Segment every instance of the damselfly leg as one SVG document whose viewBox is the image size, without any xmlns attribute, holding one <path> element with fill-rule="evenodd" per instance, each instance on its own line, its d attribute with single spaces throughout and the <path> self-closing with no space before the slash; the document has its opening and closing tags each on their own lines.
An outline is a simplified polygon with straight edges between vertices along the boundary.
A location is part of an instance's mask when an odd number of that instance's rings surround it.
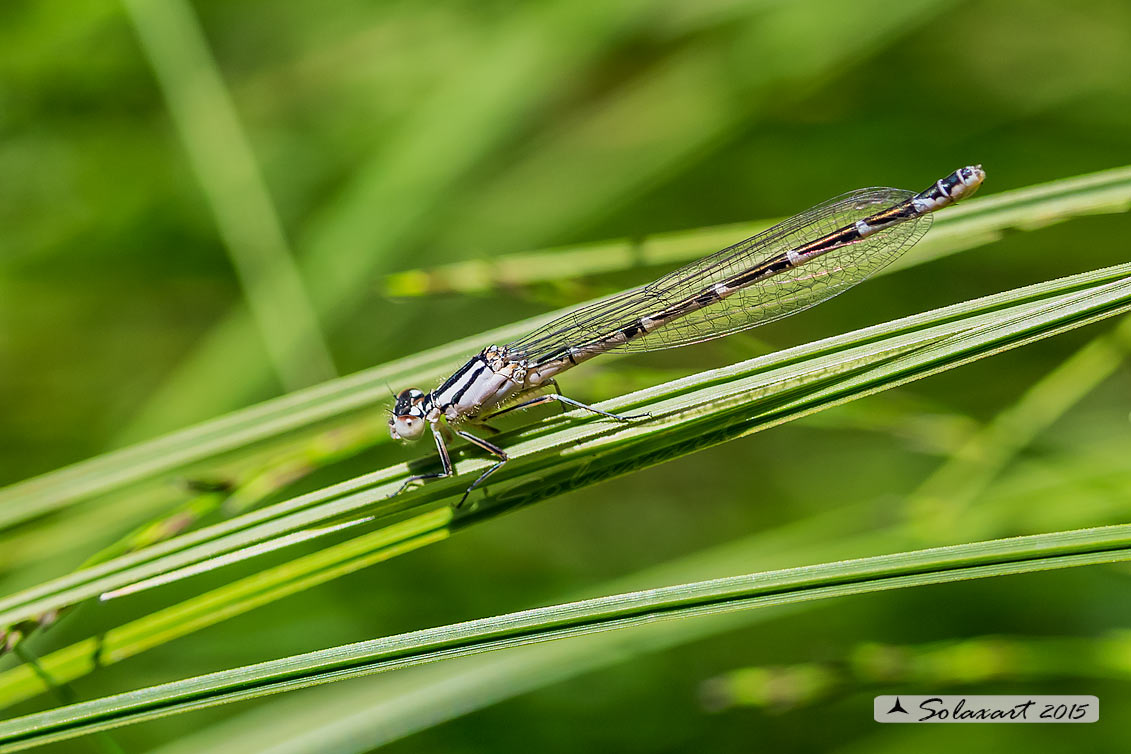
<svg viewBox="0 0 1131 754">
<path fill-rule="evenodd" d="M 566 397 L 558 391 L 529 400 L 496 412 L 485 418 L 488 420 L 511 411 L 528 408 L 549 403 L 556 403 L 586 410 L 596 414 L 623 422 L 651 418 L 651 414 L 625 415 L 611 413 Z M 471 492 L 484 483 L 486 479 L 501 468 L 510 459 L 502 448 L 462 430 L 454 430 L 457 434 L 477 446 L 493 454 L 500 460 L 481 474 L 467 489 L 455 507 L 459 508 L 463 506 Z M 554 383 L 555 390 L 559 387 Z"/>
<path fill-rule="evenodd" d="M 432 424 L 431 428 L 438 454 L 440 458 L 443 471 L 411 476 L 390 497 L 401 494 L 407 488 L 414 483 L 449 477 L 453 474 L 453 466 L 439 424 Z"/>
<path fill-rule="evenodd" d="M 513 411 L 556 402 L 560 404 L 582 409 L 608 418 L 623 422 L 651 418 L 649 413 L 630 415 L 615 414 L 575 400 L 556 392 L 534 398 L 496 412 L 487 417 L 488 420 Z"/>
<path fill-rule="evenodd" d="M 509 459 L 505 451 L 499 447 L 466 431 L 455 429 L 456 434 L 476 446 L 490 453 L 499 459 L 497 463 L 485 470 L 465 491 L 463 495 L 454 507 L 459 508 L 463 506 L 471 492 L 481 485 L 488 477 L 504 465 Z M 391 497 L 400 494 L 412 484 L 424 481 L 449 477 L 454 474 L 454 468 L 446 444 L 438 426 L 433 426 L 433 432 L 443 471 L 426 474 L 415 475 L 406 480 L 397 491 Z"/>
<path fill-rule="evenodd" d="M 505 451 L 501 448 L 493 444 L 462 430 L 456 430 L 457 434 L 475 445 L 499 458 L 497 462 L 482 473 L 467 489 L 459 501 L 455 504 L 455 508 L 462 508 L 471 492 L 484 483 L 487 478 L 503 466 L 509 459 Z"/>
<path fill-rule="evenodd" d="M 447 427 L 438 423 L 432 425 L 432 431 L 442 466 L 442 471 L 412 476 L 404 482 L 394 495 L 399 494 L 414 483 L 454 476 L 454 469 L 443 433 L 447 429 L 477 447 L 500 459 L 480 475 L 466 490 L 454 507 L 461 508 L 466 502 L 468 496 L 509 460 L 507 453 L 498 446 L 465 430 Z M 557 392 L 532 399 L 491 414 L 486 420 L 512 411 L 550 403 L 557 403 L 583 409 L 619 421 L 625 422 L 641 419 L 650 418 L 651 414 L 621 415 L 605 411 L 569 398 Z M 476 425 L 495 432 L 499 430 L 482 423 Z"/>
</svg>

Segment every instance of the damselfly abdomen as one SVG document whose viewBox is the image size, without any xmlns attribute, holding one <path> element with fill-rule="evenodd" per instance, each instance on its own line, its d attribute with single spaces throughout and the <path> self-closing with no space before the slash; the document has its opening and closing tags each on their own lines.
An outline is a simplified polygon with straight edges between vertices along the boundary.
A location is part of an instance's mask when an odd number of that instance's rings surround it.
<svg viewBox="0 0 1131 754">
<path fill-rule="evenodd" d="M 915 244 L 928 230 L 934 212 L 973 194 L 985 178 L 981 165 L 963 167 L 919 193 L 889 188 L 863 188 L 816 206 L 761 233 L 679 269 L 654 282 L 574 310 L 510 344 L 487 346 L 432 392 L 408 389 L 399 393 L 388 425 L 393 439 L 418 440 L 428 428 L 433 435 L 443 470 L 410 478 L 401 486 L 454 474 L 446 443 L 453 432 L 499 459 L 470 485 L 457 505 L 509 459 L 503 449 L 455 425 L 480 423 L 502 413 L 555 401 L 621 421 L 647 417 L 613 415 L 554 392 L 533 397 L 497 411 L 503 405 L 543 390 L 563 371 L 601 354 L 613 351 L 648 351 L 691 344 L 737 332 L 789 315 L 826 300 L 871 276 Z"/>
</svg>

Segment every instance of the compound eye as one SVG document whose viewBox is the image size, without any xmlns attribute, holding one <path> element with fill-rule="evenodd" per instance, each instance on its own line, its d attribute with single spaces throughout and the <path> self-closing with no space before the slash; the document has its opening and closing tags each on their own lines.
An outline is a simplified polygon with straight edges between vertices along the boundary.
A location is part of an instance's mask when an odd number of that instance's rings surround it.
<svg viewBox="0 0 1131 754">
<path fill-rule="evenodd" d="M 424 397 L 424 393 L 418 389 L 414 388 L 409 388 L 396 395 L 393 411 L 398 415 L 406 415 L 412 413 L 413 406 L 419 402 Z"/>
</svg>

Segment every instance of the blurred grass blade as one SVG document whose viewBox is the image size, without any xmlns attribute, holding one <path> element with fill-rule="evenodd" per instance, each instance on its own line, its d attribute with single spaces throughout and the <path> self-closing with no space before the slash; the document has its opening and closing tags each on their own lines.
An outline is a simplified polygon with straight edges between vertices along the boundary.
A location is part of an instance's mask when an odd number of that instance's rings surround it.
<svg viewBox="0 0 1131 754">
<path fill-rule="evenodd" d="M 250 310 L 273 367 L 285 390 L 294 390 L 335 376 L 332 358 L 320 330 L 320 326 L 246 136 L 193 8 L 186 0 L 124 0 L 124 5 L 157 77 L 173 119 L 238 274 Z"/>
<path fill-rule="evenodd" d="M 1067 679 L 1095 682 L 1131 678 L 1131 668 L 1124 659 L 1131 655 L 1131 632 L 1121 631 L 1098 637 L 985 636 L 919 645 L 889 645 L 869 642 L 855 646 L 845 656 L 834 661 L 737 668 L 704 683 L 701 697 L 712 711 L 741 706 L 766 708 L 778 712 L 812 705 L 849 693 L 879 686 L 928 687 L 937 690 L 996 682 L 1005 684 L 1062 683 Z"/>
<path fill-rule="evenodd" d="M 383 293 L 390 296 L 405 297 L 449 293 L 495 294 L 533 283 L 550 283 L 644 267 L 672 266 L 699 258 L 770 227 L 774 221 L 758 221 L 652 235 L 638 240 L 620 240 L 525 252 L 459 262 L 429 269 L 414 269 L 387 275 L 382 282 Z M 1131 165 L 964 201 L 935 218 L 930 234 L 886 272 L 913 266 L 953 253 L 992 243 L 1009 230 L 1032 230 L 1083 215 L 1126 212 L 1131 205 Z"/>
<path fill-rule="evenodd" d="M 693 35 L 673 53 L 645 67 L 628 81 L 554 122 L 518 155 L 515 165 L 466 199 L 453 220 L 440 229 L 435 244 L 465 253 L 470 239 L 484 239 L 492 250 L 529 247 L 537 238 L 576 237 L 577 230 L 592 226 L 614 211 L 720 148 L 755 123 L 771 119 L 777 109 L 806 98 L 829 80 L 850 80 L 857 65 L 900 39 L 921 30 L 949 6 L 937 0 L 857 0 L 850 14 L 835 0 L 797 0 L 736 6 L 744 16 L 732 22 L 727 44 L 720 44 L 717 36 Z"/>
<path fill-rule="evenodd" d="M 327 204 L 319 209 L 296 241 L 300 265 L 320 320 L 331 328 L 353 310 L 371 288 L 373 272 L 402 266 L 400 259 L 432 228 L 432 212 L 452 194 L 462 177 L 521 129 L 558 83 L 579 75 L 621 35 L 648 18 L 651 4 L 645 0 L 605 3 L 550 0 L 519 6 L 489 26 L 486 38 L 477 41 L 479 53 L 461 60 L 421 95 L 400 121 L 399 127 L 371 152 Z M 235 310 L 216 326 L 145 406 L 124 433 L 124 441 L 135 441 L 242 406 L 264 390 L 265 364 L 249 355 L 247 344 L 254 331 L 246 312 Z"/>
<path fill-rule="evenodd" d="M 968 513 L 970 507 L 1004 467 L 1031 442 L 1116 371 L 1131 351 L 1131 318 L 1124 318 L 1114 330 L 1095 338 L 1064 360 L 1027 390 L 1015 403 L 999 413 L 960 447 L 913 492 L 908 500 L 907 515 L 912 519 L 924 538 L 930 537 L 931 533 L 951 530 L 955 522 Z"/>
<path fill-rule="evenodd" d="M 522 427 L 503 439 L 512 460 L 498 472 L 488 495 L 441 526 L 461 526 L 524 505 L 728 441 L 848 401 L 1114 315 L 1131 308 L 1131 263 L 966 302 L 790 349 L 635 392 L 600 405 L 607 410 L 652 413 L 652 420 L 628 425 L 611 424 L 572 413 Z M 472 458 L 457 460 L 457 475 L 387 499 L 411 472 L 407 464 L 397 464 L 359 478 L 303 495 L 81 570 L 0 599 L 0 626 L 28 619 L 167 572 L 346 516 L 371 515 L 380 523 L 455 500 L 490 461 Z"/>
<path fill-rule="evenodd" d="M 370 409 L 389 401 L 389 385 L 423 384 L 440 377 L 456 362 L 490 342 L 506 342 L 563 312 L 551 313 L 504 326 L 368 370 L 300 391 L 143 443 L 108 453 L 0 490 L 0 528 L 147 480 L 216 463 L 231 452 L 258 453 L 262 445 L 287 435 L 313 431 L 326 422 Z M 932 231 L 910 257 L 918 257 L 924 248 L 934 257 L 976 245 L 976 239 L 990 239 L 1006 228 L 1031 229 L 1067 216 L 1125 209 L 1131 201 L 1131 167 L 1068 179 L 1025 190 L 1023 198 L 1015 192 L 971 200 L 941 215 Z M 649 262 L 676 261 L 699 251 L 721 248 L 743 234 L 721 234 L 709 229 L 682 237 L 660 237 L 651 248 Z"/>
<path fill-rule="evenodd" d="M 469 655 L 649 623 L 925 585 L 1131 560 L 1131 525 L 1122 525 L 973 543 L 710 580 L 616 595 L 518 612 L 337 647 L 169 683 L 0 722 L 0 751 L 14 751 L 151 719 L 235 701 Z"/>
</svg>

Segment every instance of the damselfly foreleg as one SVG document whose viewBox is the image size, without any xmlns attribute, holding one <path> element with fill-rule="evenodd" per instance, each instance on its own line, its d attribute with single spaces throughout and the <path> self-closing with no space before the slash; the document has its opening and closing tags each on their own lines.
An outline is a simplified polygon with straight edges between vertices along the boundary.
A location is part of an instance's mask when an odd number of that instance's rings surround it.
<svg viewBox="0 0 1131 754">
<path fill-rule="evenodd" d="M 432 423 L 431 428 L 443 469 L 441 472 L 435 472 L 427 474 L 415 475 L 408 478 L 397 491 L 389 497 L 401 494 L 407 487 L 414 483 L 434 479 L 445 478 L 453 475 L 454 469 L 442 434 L 438 425 Z"/>
</svg>

